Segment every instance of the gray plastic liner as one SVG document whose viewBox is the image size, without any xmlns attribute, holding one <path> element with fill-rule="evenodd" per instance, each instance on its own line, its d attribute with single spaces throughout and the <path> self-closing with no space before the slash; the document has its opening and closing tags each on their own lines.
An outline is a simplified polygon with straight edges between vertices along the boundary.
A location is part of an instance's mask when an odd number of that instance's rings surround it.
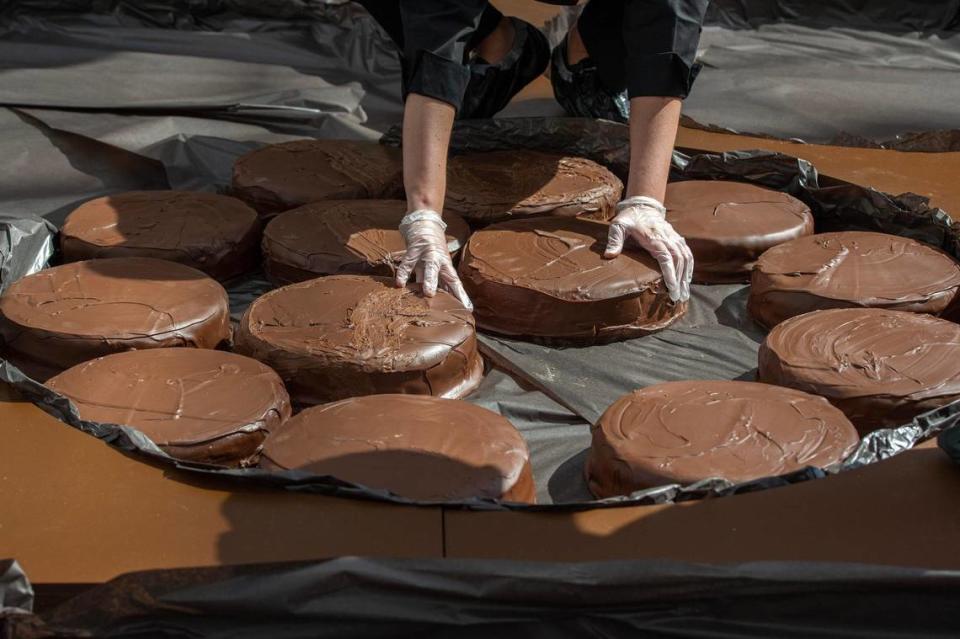
<svg viewBox="0 0 960 639">
<path fill-rule="evenodd" d="M 37 618 L 21 620 L 56 636 L 138 637 L 331 638 L 419 636 L 465 638 L 494 636 L 535 638 L 580 637 L 697 637 L 708 639 L 743 637 L 809 638 L 814 637 L 955 637 L 960 572 L 847 564 L 804 562 L 762 562 L 715 566 L 666 561 L 625 561 L 569 563 L 442 559 L 399 560 L 344 557 L 321 562 L 182 569 L 129 573 L 83 593 Z"/>
<path fill-rule="evenodd" d="M 0 615 L 5 613 L 28 612 L 32 611 L 34 595 L 32 586 L 17 561 L 13 559 L 0 559 Z"/>
<path fill-rule="evenodd" d="M 583 459 L 589 444 L 589 426 L 613 400 L 636 387 L 674 379 L 752 379 L 761 332 L 745 313 L 746 288 L 741 285 L 696 286 L 689 313 L 674 326 L 656 334 L 611 345 L 576 348 L 552 348 L 489 335 L 481 335 L 482 351 L 497 366 L 468 400 L 506 415 L 521 431 L 530 444 L 539 505 L 506 504 L 487 500 L 457 502 L 465 508 L 560 510 L 661 503 L 758 490 L 816 478 L 890 457 L 960 421 L 960 403 L 929 412 L 898 428 L 878 431 L 866 437 L 853 455 L 837 468 L 807 469 L 786 476 L 765 478 L 735 486 L 723 479 L 709 479 L 687 486 L 667 485 L 616 498 L 592 502 L 583 478 Z M 822 187 L 815 168 L 807 162 L 780 154 L 758 151 L 717 154 L 690 151 L 674 153 L 673 179 L 738 179 L 790 192 L 811 204 L 819 227 L 861 227 L 911 235 L 958 255 L 957 230 L 943 210 L 929 208 L 923 199 L 912 195 L 890 196 L 871 189 L 834 180 Z M 57 418 L 117 446 L 193 472 L 296 490 L 364 499 L 416 503 L 385 492 L 301 472 L 269 473 L 255 469 L 229 470 L 172 460 L 137 430 L 128 427 L 82 421 L 68 401 L 22 375 L 8 362 L 1 362 L 0 377 Z M 527 119 L 459 122 L 454 131 L 455 151 L 519 147 L 561 150 L 591 157 L 623 174 L 626 126 L 585 119 Z M 235 153 L 249 147 L 220 142 L 214 154 L 208 138 L 176 140 L 181 153 L 159 153 L 154 161 L 168 173 L 190 174 L 191 162 L 208 165 L 215 178 L 207 187 L 218 188 Z M 256 273 L 228 285 L 234 318 L 270 285 Z M 95 121 L 82 127 L 105 138 L 111 121 Z M 231 122 L 221 129 L 215 120 L 210 128 L 230 134 L 238 124 Z M 39 256 L 21 255 L 20 259 L 35 265 Z M 56 118 L 59 127 L 72 119 L 61 114 Z M 138 115 L 132 124 L 145 124 Z M 79 140 L 92 140 L 71 132 Z"/>
</svg>

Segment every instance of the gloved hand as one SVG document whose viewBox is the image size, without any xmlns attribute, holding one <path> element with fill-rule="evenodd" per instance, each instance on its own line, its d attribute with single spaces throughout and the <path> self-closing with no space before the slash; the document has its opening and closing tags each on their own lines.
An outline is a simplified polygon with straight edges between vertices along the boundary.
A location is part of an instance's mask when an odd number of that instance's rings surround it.
<svg viewBox="0 0 960 639">
<path fill-rule="evenodd" d="M 692 254 L 685 241 L 665 219 L 666 208 L 654 198 L 643 196 L 626 198 L 617 205 L 617 214 L 611 222 L 604 258 L 614 258 L 621 253 L 625 239 L 630 238 L 651 254 L 660 265 L 663 278 L 671 300 L 683 302 L 689 299 L 694 262 Z"/>
<path fill-rule="evenodd" d="M 420 209 L 407 214 L 401 221 L 399 229 L 405 241 L 406 251 L 396 273 L 396 284 L 401 287 L 406 285 L 412 273 L 416 272 L 418 282 L 422 283 L 424 296 L 431 297 L 436 294 L 438 283 L 447 291 L 452 294 L 468 309 L 472 311 L 473 306 L 460 280 L 449 253 L 445 232 L 446 225 L 438 213 L 427 209 Z"/>
</svg>

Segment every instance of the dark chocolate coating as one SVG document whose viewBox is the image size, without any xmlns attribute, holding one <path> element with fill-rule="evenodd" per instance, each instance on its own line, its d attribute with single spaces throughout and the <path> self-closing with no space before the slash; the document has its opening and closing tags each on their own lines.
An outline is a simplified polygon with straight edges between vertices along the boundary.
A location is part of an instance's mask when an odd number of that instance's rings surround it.
<svg viewBox="0 0 960 639">
<path fill-rule="evenodd" d="M 629 494 L 637 490 L 675 483 L 683 485 L 719 476 L 735 483 L 784 474 L 810 466 L 825 467 L 842 461 L 858 443 L 857 432 L 840 410 L 832 406 L 826 399 L 791 389 L 752 382 L 730 381 L 683 381 L 658 384 L 627 394 L 610 406 L 592 429 L 592 443 L 585 469 L 590 491 L 599 498 Z"/>
<path fill-rule="evenodd" d="M 802 237 L 770 249 L 758 260 L 752 275 L 748 309 L 752 317 L 765 328 L 772 328 L 785 319 L 815 310 L 831 308 L 870 307 L 938 314 L 950 304 L 960 286 L 960 264 L 944 252 L 911 239 L 882 233 L 847 231 Z"/>
<path fill-rule="evenodd" d="M 787 194 L 743 183 L 724 181 L 683 181 L 668 184 L 666 194 L 667 220 L 686 241 L 694 257 L 694 270 L 693 281 L 699 283 L 717 283 L 748 282 L 753 265 L 762 253 L 772 247 L 795 238 L 814 233 L 814 221 L 809 208 L 801 201 Z"/>
<path fill-rule="evenodd" d="M 228 296 L 219 283 L 197 270 L 174 262 L 140 257 L 99 259 L 72 263 L 44 270 L 13 283 L 0 298 L 0 352 L 39 381 L 87 360 L 121 351 L 180 346 L 215 348 L 228 341 L 230 336 Z"/>
<path fill-rule="evenodd" d="M 289 397 L 278 375 L 268 367 L 255 360 L 232 353 L 207 349 L 169 348 L 118 353 L 79 364 L 47 381 L 47 386 L 71 399 L 84 420 L 130 426 L 141 431 L 168 454 L 179 459 L 231 466 L 246 465 L 254 458 L 267 434 L 277 429 L 291 414 Z"/>
<path fill-rule="evenodd" d="M 210 193 L 175 191 L 137 191 L 111 195 L 86 202 L 68 216 L 60 232 L 60 243 L 65 262 L 97 258 L 120 257 L 149 257 L 173 261 L 198 269 L 219 280 L 224 281 L 255 269 L 257 262 L 257 246 L 260 236 L 260 223 L 255 211 L 235 198 Z"/>
<path fill-rule="evenodd" d="M 260 463 L 266 469 L 301 469 L 320 475 L 329 475 L 374 489 L 386 489 L 402 497 L 430 501 L 445 501 L 483 498 L 534 503 L 536 494 L 526 444 L 521 435 L 505 417 L 467 402 L 420 396 L 387 394 L 353 398 L 311 408 L 300 413 L 266 438 Z"/>
<path fill-rule="evenodd" d="M 433 395 L 446 398 L 461 398 L 474 390 L 482 381 L 483 363 L 478 352 L 473 317 L 453 296 L 440 290 L 434 298 L 424 298 L 413 284 L 405 290 L 396 288 L 391 279 L 366 276 L 342 275 L 315 279 L 274 290 L 257 299 L 242 317 L 236 337 L 236 350 L 266 363 L 279 373 L 295 402 L 306 405 L 323 403 L 349 397 L 386 393 Z"/>
<path fill-rule="evenodd" d="M 759 351 L 759 380 L 824 396 L 845 413 L 862 435 L 877 429 L 902 425 L 921 413 L 960 399 L 960 327 L 952 322 L 923 314 L 884 310 L 855 308 L 817 311 L 792 318 L 781 323 L 770 332 Z"/>
<path fill-rule="evenodd" d="M 404 254 L 405 243 L 397 227 L 408 210 L 404 200 L 336 200 L 314 203 L 280 214 L 269 223 L 264 231 L 263 242 L 264 269 L 271 280 L 279 285 L 302 281 L 324 275 L 341 274 L 362 274 L 392 276 Z M 444 211 L 448 248 L 453 255 L 460 250 L 469 234 L 469 229 L 459 215 Z"/>
<path fill-rule="evenodd" d="M 620 256 L 610 260 L 602 257 L 609 226 L 600 222 L 571 218 L 546 217 L 511 221 L 492 225 L 473 234 L 467 244 L 460 264 L 460 274 L 474 305 L 478 326 L 486 330 L 508 335 L 558 341 L 590 343 L 639 336 L 664 328 L 685 312 L 687 305 L 670 302 L 657 262 L 641 249 L 628 247 Z"/>
<path fill-rule="evenodd" d="M 265 218 L 310 203 L 325 200 L 398 197 L 402 192 L 402 156 L 400 150 L 372 142 L 349 140 L 319 140 L 307 139 L 266 146 L 243 155 L 236 162 L 233 169 L 232 193 L 248 203 Z"/>
<path fill-rule="evenodd" d="M 485 224 L 514 218 L 537 216 L 579 216 L 604 220 L 612 218 L 623 190 L 622 182 L 603 166 L 587 159 L 526 150 L 511 150 L 460 155 L 449 160 L 445 206 L 473 224 Z"/>
</svg>

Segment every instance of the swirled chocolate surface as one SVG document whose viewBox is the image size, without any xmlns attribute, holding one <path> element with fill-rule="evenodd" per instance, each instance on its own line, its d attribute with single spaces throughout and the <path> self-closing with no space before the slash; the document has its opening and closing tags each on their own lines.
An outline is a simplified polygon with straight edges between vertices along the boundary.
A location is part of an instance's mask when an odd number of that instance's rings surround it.
<svg viewBox="0 0 960 639">
<path fill-rule="evenodd" d="M 230 338 L 228 297 L 220 283 L 194 269 L 171 261 L 139 258 L 112 258 L 75 262 L 44 270 L 13 283 L 0 298 L 0 344 L 3 354 L 39 381 L 86 360 L 121 351 L 180 346 L 215 348 Z"/>
<path fill-rule="evenodd" d="M 443 501 L 485 498 L 534 503 L 535 491 L 527 446 L 520 434 L 506 418 L 468 402 L 419 396 L 387 394 L 353 398 L 307 409 L 270 434 L 264 443 L 261 466 L 268 469 L 302 469 L 321 475 L 329 475 L 374 489 L 385 489 L 401 496 L 420 500 Z"/>
<path fill-rule="evenodd" d="M 317 202 L 280 214 L 266 226 L 263 239 L 264 268 L 271 280 L 280 284 L 297 282 L 323 275 L 351 273 L 391 276 L 405 253 L 405 243 L 397 227 L 408 210 L 404 200 L 374 200 L 366 199 Z M 463 246 L 470 231 L 466 224 L 456 213 L 444 212 L 448 248 L 453 255 Z"/>
<path fill-rule="evenodd" d="M 341 275 L 315 279 L 274 290 L 257 299 L 243 315 L 236 337 L 236 350 L 268 364 L 282 376 L 295 403 L 318 404 L 349 397 L 386 393 L 403 393 L 459 398 L 474 390 L 482 380 L 483 364 L 478 352 L 473 317 L 454 297 L 442 291 L 432 298 L 423 297 L 415 288 L 397 289 L 391 279 L 365 276 Z"/>
<path fill-rule="evenodd" d="M 960 325 L 924 314 L 878 309 L 832 309 L 805 314 L 782 322 L 769 333 L 759 352 L 759 380 L 822 395 L 843 411 L 863 435 L 880 428 L 898 426 L 910 421 L 916 415 L 960 399 Z"/>
<path fill-rule="evenodd" d="M 667 219 L 679 234 L 685 238 L 694 256 L 694 282 L 705 283 L 749 282 L 752 266 L 762 253 L 772 247 L 801 236 L 813 234 L 814 220 L 808 207 L 799 200 L 787 194 L 743 183 L 724 181 L 683 181 L 668 184 L 666 194 Z"/>
<path fill-rule="evenodd" d="M 686 484 L 709 478 L 720 477 L 735 483 L 788 473 L 808 466 L 823 467 L 842 461 L 858 443 L 857 432 L 840 410 L 832 406 L 826 399 L 791 389 L 759 383 L 734 381 L 684 381 L 658 384 L 627 394 L 609 407 L 592 430 L 592 443 L 586 464 L 586 475 L 591 492 L 599 498 L 626 494 L 642 489 L 672 483 Z"/>
<path fill-rule="evenodd" d="M 169 455 L 180 459 L 233 466 L 246 464 L 257 453 L 262 440 L 291 416 L 289 397 L 278 375 L 260 362 L 237 354 L 207 349 L 170 348 L 125 352 L 98 358 L 75 366 L 47 381 L 47 386 L 71 399 L 83 420 L 130 426 L 141 431 Z"/>
<path fill-rule="evenodd" d="M 686 304 L 673 304 L 667 294 L 658 265 L 644 250 L 629 247 L 615 259 L 603 259 L 603 254 L 609 226 L 600 222 L 571 218 L 546 217 L 510 221 L 492 225 L 473 234 L 467 244 L 460 264 L 460 274 L 474 305 L 478 325 L 484 329 L 508 335 L 587 342 L 636 336 L 664 328 L 685 312 Z"/>
<path fill-rule="evenodd" d="M 604 167 L 588 159 L 526 150 L 512 150 L 469 154 L 452 157 L 448 164 L 446 207 L 471 223 L 482 224 L 521 217 L 542 216 L 579 216 L 603 220 L 612 218 L 624 187 L 619 179 Z"/>
<path fill-rule="evenodd" d="M 768 250 L 758 260 L 752 275 L 748 309 L 753 318 L 768 329 L 788 318 L 818 309 L 856 307 L 870 307 L 938 314 L 950 304 L 960 286 L 960 264 L 944 252 L 909 238 L 880 233 L 849 231 L 801 237 Z"/>
<path fill-rule="evenodd" d="M 233 194 L 247 202 L 263 216 L 270 217 L 280 212 L 320 200 L 397 197 L 402 191 L 402 158 L 400 150 L 388 147 L 372 142 L 348 140 L 316 140 L 308 139 L 266 146 L 243 155 L 236 162 L 233 169 L 232 186 Z"/>
<path fill-rule="evenodd" d="M 60 242 L 65 261 L 113 257 L 150 257 L 174 261 L 198 269 L 219 280 L 227 280 L 256 268 L 260 226 L 256 211 L 235 198 L 210 193 L 175 191 L 137 191 L 116 194 L 91 200 L 80 206 L 67 217 L 60 234 Z"/>
</svg>

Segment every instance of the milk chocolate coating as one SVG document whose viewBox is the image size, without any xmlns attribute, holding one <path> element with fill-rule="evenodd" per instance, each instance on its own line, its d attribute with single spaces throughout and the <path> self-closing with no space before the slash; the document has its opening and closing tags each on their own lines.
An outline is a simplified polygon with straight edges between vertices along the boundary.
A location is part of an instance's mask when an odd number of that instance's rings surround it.
<svg viewBox="0 0 960 639">
<path fill-rule="evenodd" d="M 111 195 L 86 202 L 68 216 L 59 235 L 64 261 L 68 262 L 97 258 L 120 257 L 150 257 L 169 260 L 190 266 L 222 281 L 252 270 L 256 267 L 260 225 L 256 212 L 238 199 L 210 193 L 174 191 L 137 191 Z"/>
<path fill-rule="evenodd" d="M 402 497 L 430 501 L 445 501 L 484 498 L 535 503 L 535 490 L 527 446 L 521 435 L 507 419 L 491 411 L 466 402 L 419 396 L 387 394 L 348 399 L 304 410 L 266 438 L 260 464 L 266 469 L 300 469 L 377 489 L 386 489 Z"/>
<path fill-rule="evenodd" d="M 960 326 L 928 315 L 878 309 L 834 309 L 809 313 L 784 321 L 770 332 L 759 351 L 759 380 L 824 396 L 844 412 L 862 435 L 881 428 L 898 426 L 910 421 L 916 415 L 960 399 Z"/>
<path fill-rule="evenodd" d="M 140 430 L 163 450 L 178 459 L 233 466 L 244 465 L 257 453 L 264 438 L 291 416 L 289 397 L 278 375 L 260 362 L 232 353 L 204 349 L 170 348 L 127 352 L 110 355 L 77 365 L 49 380 L 45 385 L 71 399 L 83 420 L 130 426 Z"/>
<path fill-rule="evenodd" d="M 686 304 L 674 304 L 669 298 L 657 263 L 645 250 L 629 248 L 612 260 L 602 258 L 609 227 L 604 223 L 581 219 L 548 217 L 503 222 L 475 232 L 467 243 L 460 265 L 461 278 L 474 304 L 478 327 L 506 335 L 535 338 L 539 340 L 590 343 L 639 336 L 664 328 L 685 312 Z"/>
<path fill-rule="evenodd" d="M 233 194 L 247 202 L 264 217 L 271 217 L 277 213 L 310 203 L 324 200 L 396 197 L 402 193 L 402 156 L 399 150 L 371 142 L 348 140 L 315 140 L 307 139 L 266 146 L 241 156 L 234 165 L 232 183 Z"/>
<path fill-rule="evenodd" d="M 638 490 L 673 483 L 685 485 L 708 478 L 719 477 L 737 483 L 759 478 L 784 474 L 810 466 L 823 467 L 842 461 L 858 443 L 857 432 L 840 410 L 832 406 L 826 399 L 791 389 L 751 382 L 729 381 L 684 381 L 657 384 L 624 396 L 609 407 L 592 430 L 592 443 L 585 469 L 590 491 L 599 498 L 628 494 Z"/>
<path fill-rule="evenodd" d="M 860 307 L 870 307 L 938 314 L 950 304 L 960 286 L 960 265 L 944 252 L 911 239 L 880 233 L 850 231 L 802 237 L 770 249 L 759 258 L 752 275 L 748 311 L 757 322 L 769 329 L 788 318 L 818 309 Z"/>
<path fill-rule="evenodd" d="M 666 194 L 667 220 L 686 241 L 694 257 L 694 281 L 700 283 L 719 283 L 748 282 L 753 265 L 762 253 L 772 247 L 795 238 L 814 233 L 814 221 L 809 208 L 799 200 L 787 194 L 747 184 L 727 181 L 686 181 L 667 184 Z"/>
<path fill-rule="evenodd" d="M 405 251 L 405 243 L 397 227 L 408 210 L 404 200 L 336 200 L 314 203 L 280 214 L 267 225 L 263 239 L 264 268 L 271 280 L 279 285 L 307 280 L 323 275 L 351 273 L 392 276 Z M 469 234 L 469 228 L 459 215 L 444 211 L 448 248 L 453 255 L 461 248 Z"/>
<path fill-rule="evenodd" d="M 512 150 L 469 154 L 451 158 L 449 162 L 445 206 L 471 223 L 484 224 L 520 217 L 543 216 L 578 216 L 604 220 L 612 218 L 623 189 L 622 181 L 602 166 L 588 159 L 524 150 Z"/>
<path fill-rule="evenodd" d="M 214 348 L 228 341 L 230 336 L 228 297 L 221 285 L 197 270 L 174 262 L 149 258 L 109 258 L 77 262 L 47 269 L 14 282 L 0 298 L 0 353 L 39 381 L 84 361 L 121 351 L 179 346 Z"/>
<path fill-rule="evenodd" d="M 315 279 L 274 290 L 257 299 L 243 315 L 236 337 L 236 350 L 267 363 L 282 376 L 295 403 L 318 404 L 354 396 L 388 393 L 431 395 L 448 398 L 461 398 L 476 388 L 482 380 L 483 364 L 478 352 L 473 317 L 454 297 L 442 291 L 432 298 L 422 297 L 412 284 L 408 289 L 397 289 L 391 279 L 365 276 L 341 275 Z"/>
</svg>

